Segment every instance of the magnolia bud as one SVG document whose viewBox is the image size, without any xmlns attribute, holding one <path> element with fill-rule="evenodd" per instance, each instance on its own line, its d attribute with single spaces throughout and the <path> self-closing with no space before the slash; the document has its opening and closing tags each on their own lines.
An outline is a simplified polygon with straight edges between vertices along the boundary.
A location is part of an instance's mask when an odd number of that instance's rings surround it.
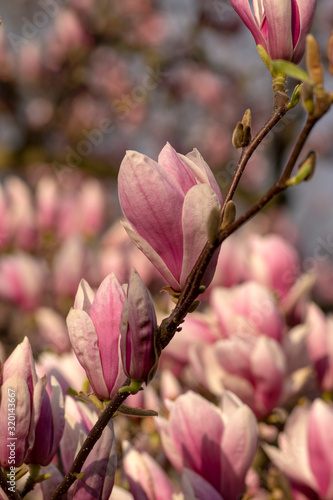
<svg viewBox="0 0 333 500">
<path fill-rule="evenodd" d="M 223 230 L 227 229 L 235 220 L 236 218 L 236 206 L 235 204 L 231 199 L 226 205 L 223 217 L 221 228 Z"/>
<path fill-rule="evenodd" d="M 316 40 L 313 35 L 309 34 L 306 38 L 306 65 L 310 76 L 316 87 L 322 88 L 323 84 L 323 68 L 320 61 L 320 53 L 318 44 Z"/>
</svg>

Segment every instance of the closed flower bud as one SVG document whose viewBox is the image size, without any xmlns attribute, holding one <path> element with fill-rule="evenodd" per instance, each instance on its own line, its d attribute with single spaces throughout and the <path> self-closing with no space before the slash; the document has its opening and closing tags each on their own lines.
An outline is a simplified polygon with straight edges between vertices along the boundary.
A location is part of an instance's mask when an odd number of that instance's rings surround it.
<svg viewBox="0 0 333 500">
<path fill-rule="evenodd" d="M 154 375 L 157 363 L 157 357 L 155 352 L 154 337 L 154 331 L 157 325 L 155 312 L 153 304 L 147 289 L 135 269 L 132 268 L 121 317 L 121 355 L 124 371 L 127 376 L 134 380 L 148 383 Z"/>
<path fill-rule="evenodd" d="M 316 0 L 254 0 L 251 2 L 248 0 L 230 0 L 231 4 L 240 17 L 251 32 L 257 45 L 261 45 L 265 50 L 271 59 L 283 59 L 298 64 L 304 55 L 305 45 L 305 37 L 309 33 L 314 15 L 317 2 Z M 251 8 L 253 3 L 253 13 Z"/>
<path fill-rule="evenodd" d="M 207 242 L 207 221 L 214 207 L 220 209 L 222 201 L 221 192 L 212 172 L 197 150 L 184 156 L 176 152 L 168 143 L 162 150 L 156 162 L 146 156 L 134 151 L 128 151 L 120 167 L 118 179 L 118 189 L 121 208 L 129 222 L 123 225 L 133 241 L 154 265 L 161 274 L 168 285 L 179 292 L 183 287 L 189 274 Z M 217 251 L 203 278 L 203 285 L 208 286 L 214 274 L 218 255 Z"/>
<path fill-rule="evenodd" d="M 76 297 L 74 305 L 67 318 L 67 323 L 70 340 L 74 351 L 79 361 L 85 370 L 92 388 L 96 396 L 101 399 L 112 399 L 126 380 L 122 367 L 119 348 L 120 336 L 121 313 L 125 298 L 125 294 L 123 289 L 114 274 L 110 274 L 103 281 L 95 294 L 85 280 L 81 281 Z"/>
</svg>

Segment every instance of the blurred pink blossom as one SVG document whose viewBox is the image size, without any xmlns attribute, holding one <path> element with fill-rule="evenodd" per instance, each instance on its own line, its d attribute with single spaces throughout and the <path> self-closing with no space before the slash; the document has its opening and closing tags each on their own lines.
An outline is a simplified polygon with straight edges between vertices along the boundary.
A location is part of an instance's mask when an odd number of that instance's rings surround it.
<svg viewBox="0 0 333 500">
<path fill-rule="evenodd" d="M 0 297 L 13 303 L 20 308 L 28 311 L 33 310 L 40 306 L 43 300 L 43 295 L 45 291 L 45 286 L 47 279 L 47 270 L 44 262 L 25 253 L 21 252 L 17 252 L 13 254 L 0 257 Z"/>
<path fill-rule="evenodd" d="M 233 394 L 227 391 L 222 394 L 220 408 L 215 406 L 197 394 L 190 391 L 180 396 L 173 402 L 168 404 L 170 415 L 168 420 L 157 416 L 156 421 L 161 436 L 163 448 L 173 466 L 181 473 L 187 468 L 193 471 L 207 481 L 216 491 L 229 500 L 236 500 L 244 489 L 245 476 L 250 466 L 257 448 L 257 423 L 252 411 Z"/>
<path fill-rule="evenodd" d="M 124 470 L 130 485 L 130 490 L 135 498 L 141 498 L 145 500 L 172 500 L 173 496 L 173 489 L 169 480 L 166 474 L 158 463 L 146 452 L 141 453 L 133 448 L 129 442 L 123 442 L 123 464 Z"/>
<path fill-rule="evenodd" d="M 332 426 L 333 416 L 333 407 L 331 403 L 325 403 L 317 398 L 313 403 L 295 407 L 291 413 L 284 428 L 284 432 L 279 435 L 278 441 L 279 447 L 263 445 L 265 451 L 273 462 L 289 479 L 296 499 L 311 500 L 318 498 L 333 500 L 333 456 L 332 452 L 333 442 Z"/>
<path fill-rule="evenodd" d="M 252 280 L 232 288 L 223 288 L 215 287 L 211 294 L 210 303 L 217 317 L 219 325 L 221 329 L 221 336 L 228 337 L 236 336 L 242 338 L 257 336 L 263 334 L 280 341 L 282 338 L 286 328 L 283 317 L 279 309 L 277 301 L 272 293 L 265 287 L 253 281 Z"/>
</svg>

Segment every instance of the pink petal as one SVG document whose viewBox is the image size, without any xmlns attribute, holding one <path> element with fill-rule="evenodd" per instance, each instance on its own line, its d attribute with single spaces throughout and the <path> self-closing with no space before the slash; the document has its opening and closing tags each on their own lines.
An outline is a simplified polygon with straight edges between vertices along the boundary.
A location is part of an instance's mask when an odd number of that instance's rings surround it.
<svg viewBox="0 0 333 500">
<path fill-rule="evenodd" d="M 172 500 L 173 490 L 166 474 L 156 461 L 151 458 L 147 453 L 140 453 L 136 450 L 127 442 L 125 442 L 124 469 L 130 484 L 130 489 L 135 498 L 144 498 L 148 500 Z"/>
<path fill-rule="evenodd" d="M 281 395 L 286 374 L 286 366 L 284 354 L 279 344 L 275 340 L 262 336 L 258 340 L 251 356 L 251 370 L 254 378 L 255 390 L 255 399 L 258 410 L 264 414 L 270 411 L 277 403 Z"/>
<path fill-rule="evenodd" d="M 247 27 L 251 32 L 254 38 L 257 45 L 259 44 L 266 48 L 266 42 L 259 28 L 260 28 L 256 22 L 254 18 L 249 4 L 249 0 L 229 0 L 232 6 Z"/>
<path fill-rule="evenodd" d="M 80 309 L 84 310 L 88 315 L 95 295 L 89 284 L 88 284 L 86 280 L 82 279 L 80 282 L 75 298 L 74 304 L 74 308 L 76 309 Z"/>
<path fill-rule="evenodd" d="M 256 417 L 247 405 L 241 405 L 233 414 L 225 428 L 222 441 L 223 453 L 221 485 L 221 491 L 224 496 L 232 498 L 238 498 L 244 488 L 245 478 L 247 472 L 250 467 L 257 449 L 258 441 L 258 433 Z"/>
<path fill-rule="evenodd" d="M 112 273 L 103 280 L 95 295 L 89 314 L 95 328 L 98 340 L 98 348 L 100 352 L 100 357 L 104 378 L 110 397 L 119 387 L 116 388 L 121 377 L 123 383 L 126 378 L 122 371 L 118 370 L 121 365 L 119 358 L 119 348 L 121 315 L 122 309 L 125 299 L 125 294 L 123 289 L 114 274 Z"/>
<path fill-rule="evenodd" d="M 207 241 L 207 222 L 213 208 L 220 209 L 220 204 L 218 198 L 212 188 L 207 184 L 202 184 L 192 187 L 185 196 L 182 215 L 183 241 L 184 252 L 182 270 L 180 280 L 181 287 L 183 287 L 187 277 L 201 253 Z"/>
<path fill-rule="evenodd" d="M 23 341 L 19 344 L 17 346 L 9 357 L 4 364 L 3 368 L 3 372 L 2 376 L 3 382 L 16 373 L 20 374 L 20 375 L 27 384 L 29 389 L 30 394 L 32 395 L 33 389 L 37 382 L 37 376 L 35 368 L 35 365 L 31 348 L 30 343 L 26 336 Z"/>
<path fill-rule="evenodd" d="M 332 488 L 333 481 L 332 477 L 333 465 L 333 435 L 332 431 L 333 415 L 333 407 L 319 399 L 316 399 L 311 407 L 308 430 L 309 434 L 309 449 L 310 465 L 319 488 L 320 496 L 327 498 L 329 488 Z"/>
<path fill-rule="evenodd" d="M 187 467 L 198 473 L 214 486 L 218 489 L 219 485 L 219 473 L 221 465 L 221 444 L 224 427 L 221 412 L 213 405 L 200 396 L 190 391 L 177 399 L 171 413 L 169 423 L 169 430 L 170 436 L 181 454 L 182 458 L 183 467 Z"/>
<path fill-rule="evenodd" d="M 129 224 L 124 221 L 122 224 L 126 231 L 128 235 L 135 244 L 143 253 L 150 261 L 156 268 L 165 280 L 167 284 L 171 287 L 176 291 L 181 290 L 180 285 L 158 253 L 148 244 L 146 240 L 136 233 L 133 230 Z"/>
<path fill-rule="evenodd" d="M 0 420 L 2 424 L 0 427 L 0 449 L 1 465 L 6 468 L 12 465 L 19 467 L 24 461 L 27 453 L 29 430 L 30 430 L 32 410 L 30 399 L 30 393 L 27 384 L 17 372 L 6 380 L 3 384 L 0 389 L 1 402 L 0 407 Z M 13 442 L 15 450 L 15 464 L 9 464 L 8 461 L 10 457 L 10 449 L 7 445 L 11 444 L 9 432 L 12 428 L 7 426 L 8 418 L 8 396 L 13 393 L 10 389 L 15 390 L 15 423 L 14 429 L 15 433 Z"/>
<path fill-rule="evenodd" d="M 66 320 L 69 334 L 73 349 L 80 363 L 85 370 L 88 378 L 96 395 L 102 398 L 109 398 L 109 391 L 104 380 L 100 352 L 98 344 L 98 339 L 94 325 L 91 319 L 86 312 L 79 309 L 74 309 L 72 308 L 69 313 Z"/>
<path fill-rule="evenodd" d="M 293 56 L 293 45 L 291 19 L 291 4 L 290 0 L 263 0 L 264 10 L 266 15 L 268 40 L 268 52 L 272 60 L 273 59 L 283 59 L 291 61 Z"/>
<path fill-rule="evenodd" d="M 299 14 L 299 34 L 297 42 L 294 49 L 294 53 L 293 60 L 295 64 L 298 64 L 302 58 L 304 53 L 306 36 L 310 31 L 316 8 L 317 4 L 317 0 L 293 0 L 293 4 L 297 3 L 298 10 Z M 297 35 L 297 28 L 295 25 L 294 29 L 295 33 L 294 34 L 295 38 Z"/>
<path fill-rule="evenodd" d="M 158 158 L 158 162 L 175 180 L 177 184 L 182 191 L 184 196 L 190 188 L 197 184 L 196 178 L 187 167 L 176 152 L 168 142 L 161 151 Z"/>
<path fill-rule="evenodd" d="M 185 156 L 181 155 L 178 155 L 186 165 L 190 169 L 197 179 L 197 183 L 208 183 L 212 188 L 217 196 L 221 205 L 223 201 L 221 190 L 218 184 L 212 171 L 201 155 L 197 149 L 193 149 L 193 151 L 189 153 Z"/>
<path fill-rule="evenodd" d="M 182 488 L 185 500 L 223 500 L 222 496 L 211 486 L 212 485 L 199 475 L 189 469 L 185 468 L 183 473 L 182 480 Z"/>
<path fill-rule="evenodd" d="M 145 156 L 133 151 L 128 151 L 119 169 L 118 182 L 119 199 L 123 211 L 126 217 L 132 225 L 134 230 L 158 253 L 176 279 L 179 280 L 183 253 L 182 231 L 180 218 L 183 202 L 183 192 L 172 176 L 157 163 Z"/>
</svg>

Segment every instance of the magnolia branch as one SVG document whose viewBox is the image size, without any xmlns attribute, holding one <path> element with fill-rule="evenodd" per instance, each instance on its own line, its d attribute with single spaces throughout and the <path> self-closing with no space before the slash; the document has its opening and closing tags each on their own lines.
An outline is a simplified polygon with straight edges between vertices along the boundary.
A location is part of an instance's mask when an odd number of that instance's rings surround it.
<svg viewBox="0 0 333 500">
<path fill-rule="evenodd" d="M 276 196 L 288 187 L 288 180 L 309 135 L 316 123 L 328 110 L 331 104 L 331 99 L 326 99 L 325 104 L 320 101 L 316 113 L 309 115 L 304 127 L 296 143 L 280 178 L 248 211 L 229 226 L 217 234 L 214 242 L 207 242 L 196 263 L 188 277 L 177 304 L 169 317 L 163 320 L 156 332 L 157 350 L 159 354 L 167 346 L 182 323 L 194 301 L 202 291 L 200 288 L 203 277 L 208 266 L 215 253 L 224 240 L 255 215 Z M 101 436 L 104 429 L 114 414 L 130 394 L 129 392 L 122 392 L 117 394 L 101 414 L 98 420 L 88 435 L 81 449 L 76 457 L 70 470 L 62 482 L 53 493 L 51 500 L 62 499 L 64 495 L 77 478 L 85 461 L 94 445 Z M 232 199 L 246 165 L 260 143 L 285 114 L 288 110 L 286 99 L 277 100 L 275 95 L 275 103 L 273 115 L 260 130 L 247 147 L 243 149 L 239 162 L 221 210 L 222 214 L 228 201 Z M 281 105 L 276 105 L 277 101 Z M 15 495 L 15 499 L 20 498 Z"/>
</svg>

